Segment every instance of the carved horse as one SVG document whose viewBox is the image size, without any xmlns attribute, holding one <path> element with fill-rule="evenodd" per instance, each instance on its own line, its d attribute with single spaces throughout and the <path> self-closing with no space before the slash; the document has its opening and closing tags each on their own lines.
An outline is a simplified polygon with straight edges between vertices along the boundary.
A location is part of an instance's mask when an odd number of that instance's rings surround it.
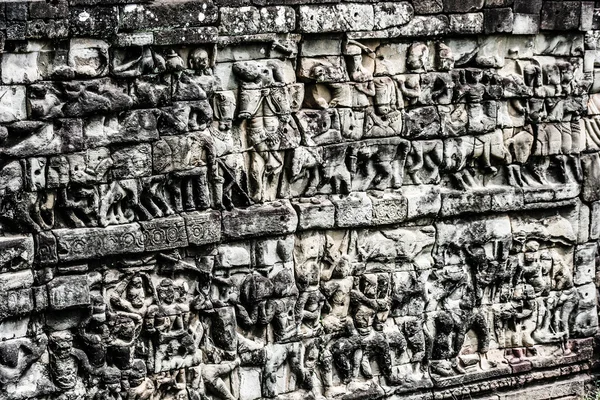
<svg viewBox="0 0 600 400">
<path fill-rule="evenodd" d="M 294 149 L 292 157 L 290 172 L 290 183 L 294 183 L 301 179 L 306 179 L 306 187 L 303 191 L 303 195 L 310 196 L 314 195 L 320 182 L 321 174 L 319 170 L 322 163 L 322 153 L 321 148 L 316 148 L 298 147 Z"/>
<path fill-rule="evenodd" d="M 502 138 L 501 131 L 498 130 L 493 133 L 474 137 L 474 136 L 451 138 L 445 139 L 444 144 L 444 164 L 447 171 L 451 172 L 459 188 L 464 190 L 481 185 L 475 178 L 473 173 L 469 169 L 476 164 L 480 164 L 483 167 L 484 173 L 492 174 L 497 172 L 497 168 L 492 166 L 492 159 L 504 161 L 508 153 L 504 145 Z"/>
<path fill-rule="evenodd" d="M 360 177 L 356 176 L 358 184 L 356 190 L 366 190 L 371 189 L 380 190 L 384 190 L 392 186 L 396 188 L 401 187 L 403 180 L 404 168 L 410 149 L 410 142 L 402 138 L 395 137 L 391 138 L 373 139 L 368 139 L 361 142 L 357 150 L 357 159 L 359 171 L 352 170 L 355 175 L 360 174 Z"/>
<path fill-rule="evenodd" d="M 439 168 L 443 161 L 443 142 L 440 140 L 421 140 L 417 141 L 412 141 L 411 146 L 406 165 L 407 171 L 414 184 L 423 184 L 418 172 L 425 168 L 431 172 L 428 175 L 427 180 L 437 180 L 439 177 Z"/>
</svg>

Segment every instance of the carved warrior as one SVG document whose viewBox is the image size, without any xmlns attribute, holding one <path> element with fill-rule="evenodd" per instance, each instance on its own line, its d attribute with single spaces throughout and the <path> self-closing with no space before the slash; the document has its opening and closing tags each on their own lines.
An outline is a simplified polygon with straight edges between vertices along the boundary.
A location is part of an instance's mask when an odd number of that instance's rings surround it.
<svg viewBox="0 0 600 400">
<path fill-rule="evenodd" d="M 600 104 L 593 79 L 597 38 L 587 34 L 585 56 L 581 34 L 555 36 L 547 31 L 527 38 L 502 36 L 419 39 L 326 39 L 292 34 L 254 35 L 248 48 L 220 38 L 218 45 L 198 47 L 138 45 L 108 48 L 106 43 L 70 43 L 67 54 L 60 48 L 35 52 L 50 64 L 35 82 L 10 82 L 0 88 L 0 324 L 0 399 L 233 400 L 316 398 L 338 399 L 383 398 L 416 391 L 449 398 L 463 390 L 487 392 L 490 384 L 527 373 L 527 379 L 553 371 L 574 371 L 590 361 L 598 320 L 594 281 L 596 254 L 594 209 L 600 146 Z M 400 26 L 378 31 L 391 36 Z M 24 86 L 23 99 L 14 96 Z"/>
</svg>

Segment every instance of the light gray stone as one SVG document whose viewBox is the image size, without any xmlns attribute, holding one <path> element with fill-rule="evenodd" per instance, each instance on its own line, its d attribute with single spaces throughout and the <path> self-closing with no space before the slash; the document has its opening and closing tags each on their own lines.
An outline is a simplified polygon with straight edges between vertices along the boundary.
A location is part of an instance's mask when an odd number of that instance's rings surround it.
<svg viewBox="0 0 600 400">
<path fill-rule="evenodd" d="M 312 6 L 300 6 L 298 18 L 301 32 L 310 33 L 342 32 L 349 31 L 365 31 L 372 30 L 375 23 L 373 6 L 369 4 L 349 3 L 344 4 Z"/>
<path fill-rule="evenodd" d="M 483 32 L 483 13 L 468 13 L 464 14 L 449 14 L 449 23 L 448 32 L 462 34 L 479 34 Z"/>
<path fill-rule="evenodd" d="M 27 116 L 25 97 L 26 91 L 24 86 L 0 86 L 0 122 L 4 123 L 7 122 L 11 122 L 25 119 Z"/>
<path fill-rule="evenodd" d="M 1 69 L 2 73 L 2 84 L 15 84 L 32 83 L 40 79 L 40 72 L 38 64 L 38 52 L 30 52 L 28 53 L 3 53 Z"/>
<path fill-rule="evenodd" d="M 390 27 L 406 25 L 414 16 L 414 10 L 411 4 L 407 2 L 391 3 L 375 3 L 374 8 L 374 29 L 385 29 Z"/>
</svg>

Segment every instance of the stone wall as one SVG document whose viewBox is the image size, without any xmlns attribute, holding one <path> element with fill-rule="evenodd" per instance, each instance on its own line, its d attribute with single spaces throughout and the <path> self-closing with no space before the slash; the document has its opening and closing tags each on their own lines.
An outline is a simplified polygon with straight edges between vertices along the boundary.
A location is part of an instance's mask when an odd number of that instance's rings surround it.
<svg viewBox="0 0 600 400">
<path fill-rule="evenodd" d="M 0 400 L 49 399 L 71 400 L 340 399 L 570 398 L 583 392 L 594 361 L 594 338 L 598 332 L 596 262 L 600 225 L 600 7 L 592 1 L 492 0 L 424 0 L 389 2 L 218 0 L 214 1 L 55 0 L 0 3 Z"/>
</svg>

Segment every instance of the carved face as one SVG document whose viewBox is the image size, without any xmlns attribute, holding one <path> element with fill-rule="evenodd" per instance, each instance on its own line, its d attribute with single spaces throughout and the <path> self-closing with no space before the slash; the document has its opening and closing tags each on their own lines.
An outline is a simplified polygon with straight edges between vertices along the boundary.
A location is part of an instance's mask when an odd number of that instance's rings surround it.
<svg viewBox="0 0 600 400">
<path fill-rule="evenodd" d="M 147 372 L 145 363 L 141 360 L 138 359 L 133 362 L 131 372 L 129 376 L 129 382 L 132 387 L 136 387 L 142 384 L 146 376 Z"/>
<path fill-rule="evenodd" d="M 135 276 L 131 281 L 128 286 L 126 295 L 128 300 L 134 308 L 141 308 L 144 304 L 145 296 L 142 278 L 139 276 Z"/>
<path fill-rule="evenodd" d="M 465 275 L 463 267 L 460 265 L 445 265 L 442 270 L 442 274 L 447 281 L 454 282 L 458 282 L 464 279 Z"/>
<path fill-rule="evenodd" d="M 362 276 L 361 281 L 361 286 L 362 286 L 361 290 L 366 297 L 371 298 L 375 298 L 377 294 L 377 279 L 376 275 L 371 274 L 367 274 Z"/>
<path fill-rule="evenodd" d="M 198 71 L 202 71 L 206 70 L 209 66 L 209 56 L 207 51 L 203 49 L 196 49 L 190 53 L 188 62 L 191 69 Z"/>
<path fill-rule="evenodd" d="M 73 338 L 71 333 L 67 331 L 63 331 L 59 332 L 55 332 L 50 335 L 50 347 L 55 356 L 59 358 L 64 358 L 70 356 L 72 345 Z"/>
<path fill-rule="evenodd" d="M 339 261 L 333 273 L 333 276 L 338 279 L 342 279 L 345 278 L 350 275 L 352 267 L 350 260 L 347 256 L 342 256 Z"/>
<path fill-rule="evenodd" d="M 172 304 L 175 298 L 175 291 L 173 286 L 173 282 L 169 279 L 165 279 L 161 281 L 161 282 L 157 290 L 159 299 L 166 304 Z"/>
<path fill-rule="evenodd" d="M 442 43 L 438 44 L 438 51 L 439 63 L 438 68 L 443 71 L 450 71 L 454 66 L 454 57 L 452 51 L 449 47 Z"/>
<path fill-rule="evenodd" d="M 323 65 L 316 65 L 311 69 L 310 76 L 318 82 L 322 82 L 323 81 L 327 71 L 325 66 Z"/>
<path fill-rule="evenodd" d="M 121 318 L 117 323 L 115 327 L 114 333 L 116 337 L 119 337 L 125 339 L 132 339 L 135 335 L 135 324 L 133 320 L 129 318 Z"/>
<path fill-rule="evenodd" d="M 411 45 L 408 51 L 407 60 L 407 64 L 410 69 L 415 71 L 423 69 L 425 70 L 429 69 L 429 50 L 427 46 L 423 43 L 416 43 Z"/>
</svg>

